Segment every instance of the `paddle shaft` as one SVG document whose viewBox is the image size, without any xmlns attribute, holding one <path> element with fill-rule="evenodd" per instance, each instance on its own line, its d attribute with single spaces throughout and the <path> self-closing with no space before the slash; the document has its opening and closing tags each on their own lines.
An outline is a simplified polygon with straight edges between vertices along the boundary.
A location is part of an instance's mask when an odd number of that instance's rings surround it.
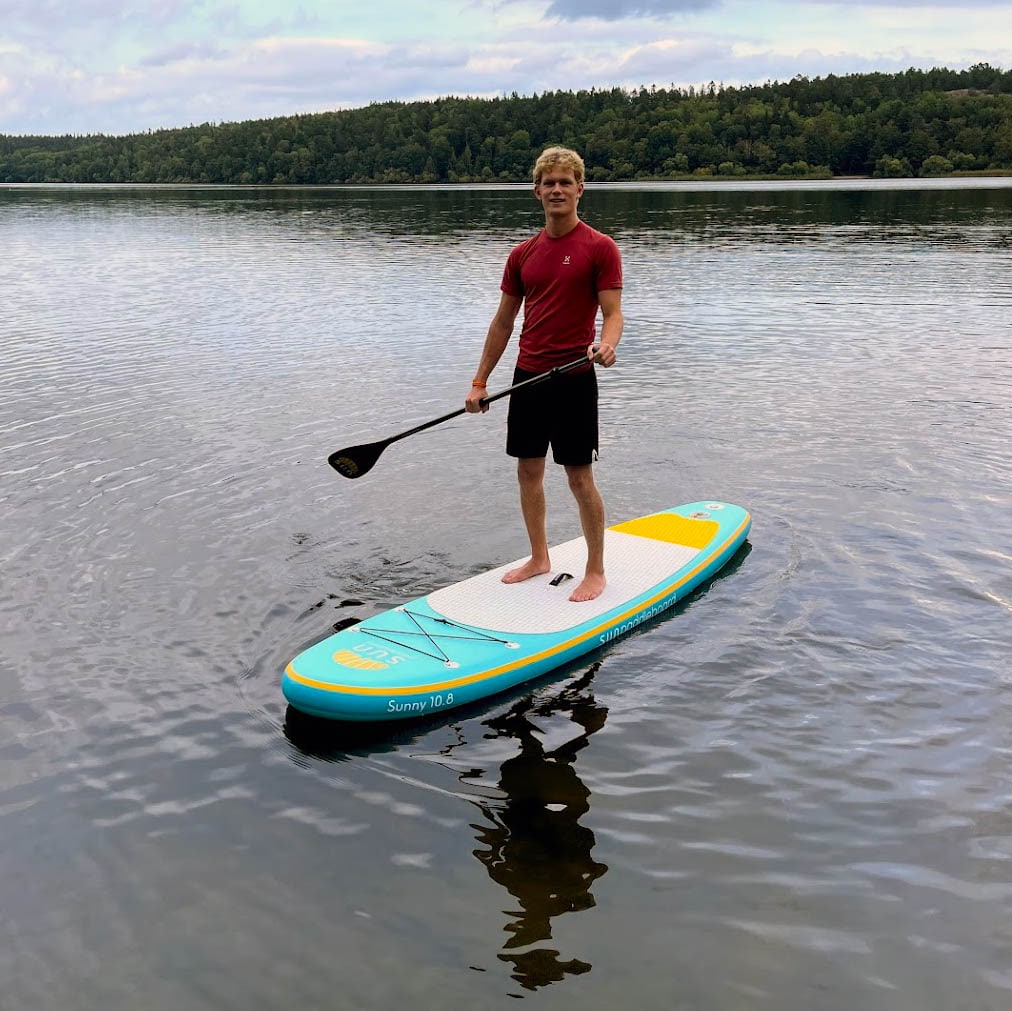
<svg viewBox="0 0 1012 1011">
<path fill-rule="evenodd" d="M 559 366 L 520 382 L 494 394 L 481 398 L 481 404 L 487 405 L 512 394 L 524 388 L 541 383 L 557 375 L 565 373 L 585 364 L 589 364 L 591 360 L 584 356 L 563 366 Z M 466 408 L 461 408 L 445 415 L 426 422 L 386 440 L 387 444 L 395 442 L 445 422 L 466 413 Z"/>
<path fill-rule="evenodd" d="M 331 454 L 328 461 L 332 467 L 345 477 L 353 479 L 360 477 L 370 470 L 383 452 L 390 444 L 435 426 L 466 413 L 466 408 L 461 408 L 450 413 L 423 423 L 379 442 L 345 448 Z M 542 382 L 591 362 L 586 356 L 582 358 L 531 377 L 495 394 L 481 398 L 481 405 L 487 405 L 526 387 Z"/>
</svg>

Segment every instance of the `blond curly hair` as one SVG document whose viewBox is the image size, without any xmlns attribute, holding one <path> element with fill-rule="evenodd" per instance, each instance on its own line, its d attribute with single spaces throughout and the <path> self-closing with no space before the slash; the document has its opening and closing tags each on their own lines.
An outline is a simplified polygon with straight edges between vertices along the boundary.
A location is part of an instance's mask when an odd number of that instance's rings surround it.
<svg viewBox="0 0 1012 1011">
<path fill-rule="evenodd" d="M 577 183 L 584 183 L 585 169 L 584 161 L 578 153 L 570 149 L 556 146 L 545 149 L 535 162 L 533 173 L 533 179 L 535 186 L 539 185 L 543 175 L 547 170 L 557 167 L 571 171 Z"/>
</svg>

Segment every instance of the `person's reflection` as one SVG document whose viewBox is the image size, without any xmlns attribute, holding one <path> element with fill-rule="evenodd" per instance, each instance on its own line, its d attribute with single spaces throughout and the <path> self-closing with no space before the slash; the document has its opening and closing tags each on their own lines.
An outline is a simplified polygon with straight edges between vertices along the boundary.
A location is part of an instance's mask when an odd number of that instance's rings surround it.
<svg viewBox="0 0 1012 1011">
<path fill-rule="evenodd" d="M 605 722 L 608 709 L 596 703 L 588 687 L 597 665 L 553 698 L 541 702 L 527 696 L 503 715 L 485 721 L 495 736 L 509 736 L 519 741 L 519 753 L 501 763 L 499 785 L 505 796 L 503 800 L 478 802 L 489 824 L 472 825 L 483 848 L 474 851 L 494 881 L 502 885 L 519 902 L 519 909 L 505 911 L 512 918 L 504 928 L 509 936 L 498 958 L 513 965 L 512 977 L 529 991 L 564 979 L 566 975 L 590 972 L 591 964 L 575 959 L 561 961 L 558 950 L 537 945 L 552 938 L 552 917 L 594 907 L 591 884 L 608 870 L 606 865 L 591 858 L 595 834 L 578 821 L 589 809 L 590 792 L 575 772 L 575 758 Z M 554 749 L 546 751 L 533 718 L 556 716 L 565 713 L 581 731 Z"/>
</svg>

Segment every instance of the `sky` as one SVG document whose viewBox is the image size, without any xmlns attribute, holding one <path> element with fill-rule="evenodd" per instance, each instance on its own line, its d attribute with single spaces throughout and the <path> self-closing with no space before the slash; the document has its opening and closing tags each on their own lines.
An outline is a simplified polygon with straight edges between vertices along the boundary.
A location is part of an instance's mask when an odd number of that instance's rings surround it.
<svg viewBox="0 0 1012 1011">
<path fill-rule="evenodd" d="M 0 0 L 0 134 L 124 134 L 206 123 L 230 122 L 359 107 L 386 100 L 413 101 L 453 95 L 483 97 L 611 87 L 698 87 L 711 81 L 728 86 L 867 72 L 893 72 L 942 66 L 960 70 L 981 62 L 1012 70 L 1012 21 L 1008 0 L 902 0 L 761 2 L 757 0 L 360 0 Z"/>
</svg>

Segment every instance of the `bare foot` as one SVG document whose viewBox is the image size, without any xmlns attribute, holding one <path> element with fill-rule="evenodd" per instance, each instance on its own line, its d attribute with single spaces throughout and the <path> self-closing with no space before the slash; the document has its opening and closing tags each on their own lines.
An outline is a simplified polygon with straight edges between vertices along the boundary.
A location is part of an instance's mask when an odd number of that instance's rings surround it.
<svg viewBox="0 0 1012 1011">
<path fill-rule="evenodd" d="M 579 602 L 592 600 L 600 596 L 606 585 L 606 580 L 603 573 L 588 574 L 569 597 L 569 601 Z"/>
<path fill-rule="evenodd" d="M 533 558 L 528 560 L 525 564 L 517 568 L 507 571 L 502 577 L 501 581 L 508 584 L 520 582 L 535 576 L 549 572 L 551 568 L 550 562 L 538 563 Z"/>
</svg>

